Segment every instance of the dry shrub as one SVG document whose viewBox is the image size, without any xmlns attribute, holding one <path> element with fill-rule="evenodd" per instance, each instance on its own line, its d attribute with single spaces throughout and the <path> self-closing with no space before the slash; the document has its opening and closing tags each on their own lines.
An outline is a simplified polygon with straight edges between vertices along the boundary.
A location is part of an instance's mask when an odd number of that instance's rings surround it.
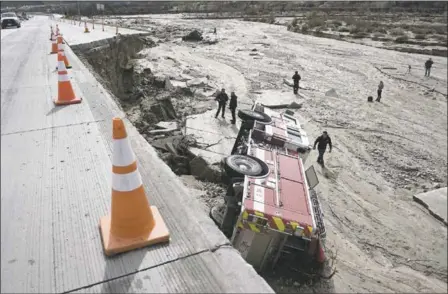
<svg viewBox="0 0 448 294">
<path fill-rule="evenodd" d="M 384 37 L 385 36 L 384 33 L 378 32 L 376 32 L 372 35 L 377 38 Z"/>
<path fill-rule="evenodd" d="M 308 19 L 308 21 L 307 23 L 310 28 L 325 26 L 326 22 L 324 18 L 318 17 L 319 18 L 314 18 Z"/>
<path fill-rule="evenodd" d="M 306 18 L 309 20 L 316 18 L 317 18 L 317 13 L 316 11 L 312 11 L 312 12 L 306 14 Z"/>
<path fill-rule="evenodd" d="M 301 32 L 304 33 L 308 32 L 309 30 L 309 28 L 307 24 L 305 24 L 301 26 Z"/>
<path fill-rule="evenodd" d="M 412 30 L 412 32 L 415 34 L 422 34 L 426 35 L 431 34 L 435 31 L 433 29 L 426 27 L 427 28 L 415 27 Z"/>
<path fill-rule="evenodd" d="M 381 27 L 377 28 L 376 27 L 376 32 L 383 34 L 387 34 L 387 30 L 385 28 Z"/>
<path fill-rule="evenodd" d="M 332 24 L 336 27 L 339 27 L 343 25 L 344 24 L 340 21 L 336 20 L 332 20 L 331 23 Z"/>
<path fill-rule="evenodd" d="M 400 36 L 395 39 L 395 42 L 398 43 L 406 43 L 408 40 L 408 36 L 404 35 L 402 36 Z"/>
<path fill-rule="evenodd" d="M 350 32 L 350 29 L 346 27 L 340 27 L 338 30 L 338 32 Z"/>
<path fill-rule="evenodd" d="M 431 38 L 433 38 L 439 41 L 446 42 L 447 40 L 447 36 L 445 35 L 432 35 Z"/>
<path fill-rule="evenodd" d="M 414 36 L 415 39 L 420 40 L 424 40 L 426 37 L 426 35 L 422 34 L 418 34 Z"/>
<path fill-rule="evenodd" d="M 352 34 L 356 34 L 362 32 L 362 31 L 359 27 L 355 26 L 351 26 L 349 30 L 350 33 Z"/>
<path fill-rule="evenodd" d="M 298 19 L 296 18 L 294 18 L 291 23 L 291 25 L 295 27 L 295 25 L 296 27 L 298 23 Z"/>
<path fill-rule="evenodd" d="M 447 34 L 447 27 L 443 25 L 441 26 L 437 26 L 433 27 L 434 31 L 438 34 Z"/>
<path fill-rule="evenodd" d="M 401 36 L 405 35 L 405 31 L 403 29 L 399 28 L 395 28 L 389 31 L 389 33 L 393 36 Z"/>
<path fill-rule="evenodd" d="M 364 32 L 359 32 L 355 34 L 351 37 L 358 39 L 365 38 L 369 37 L 369 34 Z"/>
</svg>

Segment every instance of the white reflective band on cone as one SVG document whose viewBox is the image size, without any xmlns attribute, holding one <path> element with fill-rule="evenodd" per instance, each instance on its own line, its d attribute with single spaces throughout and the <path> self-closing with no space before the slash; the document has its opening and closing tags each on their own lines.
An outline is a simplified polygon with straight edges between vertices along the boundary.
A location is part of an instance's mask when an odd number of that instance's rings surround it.
<svg viewBox="0 0 448 294">
<path fill-rule="evenodd" d="M 64 49 L 63 44 L 59 43 L 58 44 L 58 50 L 60 51 L 64 51 Z"/>
<path fill-rule="evenodd" d="M 129 166 L 131 164 L 136 160 L 135 155 L 133 151 L 129 141 L 127 137 L 122 139 L 114 139 L 113 142 L 113 156 L 112 163 L 114 166 L 121 167 Z"/>
<path fill-rule="evenodd" d="M 59 71 L 62 71 L 66 69 L 65 66 L 65 65 L 64 61 L 58 61 L 58 65 L 57 66 L 59 67 L 57 67 Z"/>
<path fill-rule="evenodd" d="M 69 78 L 67 74 L 62 74 L 58 75 L 58 81 L 60 82 L 64 82 L 69 81 Z"/>
<path fill-rule="evenodd" d="M 116 191 L 123 192 L 127 192 L 132 191 L 142 186 L 142 181 L 141 176 L 138 170 L 136 170 L 132 172 L 127 174 L 118 174 L 112 173 L 112 189 Z"/>
</svg>

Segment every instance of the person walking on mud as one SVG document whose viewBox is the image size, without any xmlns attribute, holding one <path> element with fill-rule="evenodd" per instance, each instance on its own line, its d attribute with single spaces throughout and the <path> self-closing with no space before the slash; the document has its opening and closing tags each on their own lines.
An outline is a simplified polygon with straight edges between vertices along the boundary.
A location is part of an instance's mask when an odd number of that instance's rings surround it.
<svg viewBox="0 0 448 294">
<path fill-rule="evenodd" d="M 235 114 L 237 106 L 237 97 L 233 91 L 232 90 L 230 99 L 229 108 L 230 110 L 232 115 L 232 119 L 231 124 L 235 124 L 236 122 L 236 118 Z"/>
<path fill-rule="evenodd" d="M 425 63 L 425 76 L 429 77 L 430 76 L 431 68 L 433 64 L 433 62 L 431 58 L 429 58 Z"/>
<path fill-rule="evenodd" d="M 294 84 L 293 88 L 294 94 L 297 94 L 299 89 L 299 81 L 301 80 L 301 76 L 298 73 L 298 71 L 295 71 L 295 73 L 292 77 Z"/>
<path fill-rule="evenodd" d="M 325 166 L 323 156 L 326 150 L 328 144 L 329 146 L 329 152 L 331 153 L 332 148 L 332 144 L 331 139 L 328 134 L 327 131 L 324 131 L 322 135 L 320 136 L 315 140 L 313 150 L 315 150 L 317 145 L 319 154 L 317 160 L 318 163 L 322 165 L 323 168 Z"/>
<path fill-rule="evenodd" d="M 406 73 L 407 74 L 411 74 L 411 67 L 412 69 L 411 65 L 408 65 L 408 69 Z"/>
<path fill-rule="evenodd" d="M 377 98 L 376 101 L 379 102 L 380 102 L 383 88 L 384 88 L 384 85 L 382 81 L 381 80 L 378 86 L 377 94 Z"/>
<path fill-rule="evenodd" d="M 215 118 L 217 118 L 222 108 L 222 118 L 225 119 L 225 108 L 226 104 L 229 99 L 228 95 L 225 93 L 225 89 L 223 88 L 220 93 L 216 96 L 215 100 L 218 101 L 218 109 L 216 113 Z"/>
</svg>

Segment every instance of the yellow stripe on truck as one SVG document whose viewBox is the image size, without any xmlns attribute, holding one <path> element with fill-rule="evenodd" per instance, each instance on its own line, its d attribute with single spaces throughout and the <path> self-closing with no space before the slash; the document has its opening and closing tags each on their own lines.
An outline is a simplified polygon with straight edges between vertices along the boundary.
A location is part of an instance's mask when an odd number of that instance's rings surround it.
<svg viewBox="0 0 448 294">
<path fill-rule="evenodd" d="M 310 226 L 308 226 L 308 230 L 311 235 L 313 231 L 313 228 Z"/>
<path fill-rule="evenodd" d="M 298 226 L 298 223 L 296 222 L 290 222 L 290 224 L 294 232 L 297 228 Z"/>
<path fill-rule="evenodd" d="M 276 225 L 278 230 L 282 232 L 284 232 L 285 228 L 285 226 L 282 219 L 278 217 L 272 217 L 273 220 Z"/>
<path fill-rule="evenodd" d="M 264 214 L 260 212 L 256 211 L 254 212 L 256 216 L 263 217 L 264 219 Z"/>
<path fill-rule="evenodd" d="M 257 233 L 261 232 L 260 231 L 257 227 L 256 224 L 252 223 L 248 223 L 249 226 L 251 230 Z"/>
</svg>

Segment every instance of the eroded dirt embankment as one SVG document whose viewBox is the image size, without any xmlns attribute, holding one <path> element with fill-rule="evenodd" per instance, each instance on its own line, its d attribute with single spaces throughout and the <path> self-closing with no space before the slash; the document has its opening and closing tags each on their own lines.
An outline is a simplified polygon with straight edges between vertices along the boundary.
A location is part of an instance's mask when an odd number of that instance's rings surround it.
<svg viewBox="0 0 448 294">
<path fill-rule="evenodd" d="M 169 76 L 155 73 L 149 67 L 153 64 L 148 63 L 148 57 L 138 52 L 158 45 L 146 34 L 139 35 L 123 35 L 86 44 L 74 46 L 71 48 L 91 70 L 94 74 L 111 92 L 130 120 L 149 143 L 158 150 L 160 156 L 172 169 L 178 175 L 182 175 L 184 180 L 193 185 L 198 195 L 207 206 L 211 206 L 223 191 L 220 186 L 212 183 L 221 183 L 221 173 L 217 166 L 209 166 L 205 160 L 191 153 L 188 147 L 202 148 L 192 137 L 184 135 L 181 130 L 185 123 L 186 116 L 203 112 L 209 109 L 208 102 L 198 106 L 194 99 L 195 86 L 185 87 L 178 87 L 170 82 Z M 205 85 L 199 84 L 200 89 L 208 88 Z M 205 181 L 200 183 L 194 179 Z"/>
</svg>

